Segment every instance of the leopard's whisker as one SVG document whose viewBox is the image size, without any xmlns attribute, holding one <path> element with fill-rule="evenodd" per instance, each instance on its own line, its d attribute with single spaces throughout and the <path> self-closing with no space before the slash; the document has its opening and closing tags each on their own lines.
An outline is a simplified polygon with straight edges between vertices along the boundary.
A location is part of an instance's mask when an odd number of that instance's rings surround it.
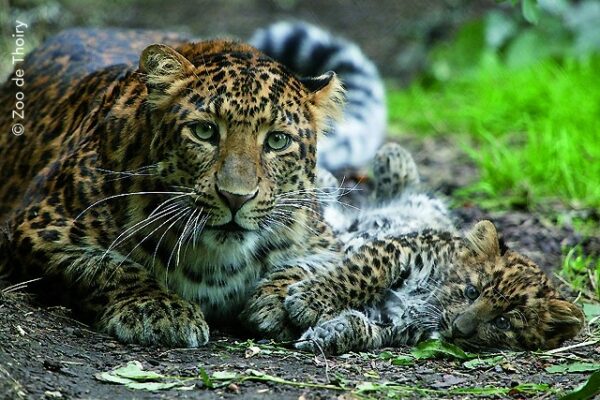
<svg viewBox="0 0 600 400">
<path fill-rule="evenodd" d="M 122 174 L 127 175 L 135 174 L 141 171 L 145 171 L 149 169 L 157 168 L 158 167 L 158 163 L 154 164 L 153 164 L 141 167 L 136 169 L 120 171 L 116 171 L 104 168 L 99 167 L 95 167 L 94 170 L 102 172 L 107 174 L 120 175 Z"/>
<path fill-rule="evenodd" d="M 292 227 L 287 225 L 282 221 L 292 222 L 294 224 L 298 224 L 304 229 L 314 234 L 317 233 L 315 229 L 309 225 L 305 221 L 299 220 L 295 220 L 287 213 L 282 210 L 277 209 L 273 209 L 271 212 L 272 216 L 275 218 L 279 217 L 281 221 L 280 222 L 285 226 L 293 233 L 294 231 Z"/>
<path fill-rule="evenodd" d="M 156 191 L 143 191 L 141 192 L 137 192 L 125 193 L 109 196 L 97 201 L 93 203 L 76 216 L 73 222 L 76 222 L 81 216 L 94 207 L 100 204 L 113 199 L 125 197 L 129 196 L 142 195 L 150 195 L 155 194 L 159 195 L 163 194 L 188 195 L 192 195 L 195 193 L 178 192 Z"/>
<path fill-rule="evenodd" d="M 170 267 L 171 263 L 171 261 L 176 253 L 177 248 L 178 244 L 181 240 L 187 228 L 187 223 L 189 222 L 189 218 L 193 215 L 194 209 L 190 208 L 189 208 L 185 211 L 187 211 L 184 215 L 183 219 L 187 218 L 186 222 L 183 225 L 180 230 L 180 232 L 176 239 L 166 265 L 167 277 L 168 277 L 168 271 Z M 165 282 L 166 286 L 168 283 L 168 279 Z M 174 266 L 177 266 L 177 262 L 176 265 Z"/>
<path fill-rule="evenodd" d="M 105 253 L 106 254 L 130 238 L 141 229 L 142 229 L 156 221 L 162 217 L 166 212 L 167 214 L 179 205 L 175 204 L 170 206 L 156 214 L 155 213 L 160 207 L 168 201 L 173 199 L 170 199 L 160 204 L 155 208 L 149 216 L 138 222 L 125 230 L 120 234 L 117 237 L 108 247 Z M 126 237 L 122 237 L 126 235 Z"/>
<path fill-rule="evenodd" d="M 186 210 L 180 208 L 179 210 L 175 211 L 175 213 L 170 215 L 170 217 L 166 220 L 162 222 L 159 226 L 154 229 L 147 235 L 138 242 L 126 256 L 127 259 L 140 245 L 141 245 L 156 232 L 175 218 L 177 218 L 180 214 L 178 213 Z"/>
<path fill-rule="evenodd" d="M 124 262 L 129 260 L 129 257 L 138 246 L 136 246 L 124 257 L 122 257 L 121 261 L 118 263 L 106 280 L 106 281 L 105 285 L 109 283 L 112 278 L 112 277 L 116 272 L 122 265 Z M 180 212 L 183 210 L 177 210 L 179 211 L 175 211 L 175 214 L 170 216 L 168 219 L 169 220 L 178 216 L 178 212 Z M 164 223 L 160 226 L 162 226 L 166 223 Z M 138 245 L 142 244 L 140 242 Z M 100 264 L 99 262 L 98 265 Z"/>
<path fill-rule="evenodd" d="M 195 248 L 197 244 L 197 240 L 207 223 L 210 218 L 210 213 L 209 211 L 202 219 L 200 223 L 199 221 L 199 228 L 195 228 L 194 230 L 193 239 L 193 244 L 194 248 Z"/>
<path fill-rule="evenodd" d="M 181 250 L 182 245 L 185 243 L 188 237 L 192 232 L 191 230 L 193 226 L 191 222 L 199 210 L 193 210 L 185 223 L 184 228 L 180 237 L 178 241 L 179 242 L 177 250 L 175 265 L 177 267 L 179 265 Z"/>
<path fill-rule="evenodd" d="M 159 248 L 162 241 L 171 228 L 180 220 L 185 217 L 186 213 L 189 210 L 185 207 L 183 207 L 177 215 L 177 217 L 165 230 L 161 235 L 159 239 L 156 244 L 153 254 L 152 261 L 152 266 L 154 267 Z M 167 264 L 165 273 L 168 274 L 168 266 Z M 165 276 L 165 281 L 167 284 L 167 276 Z"/>
</svg>

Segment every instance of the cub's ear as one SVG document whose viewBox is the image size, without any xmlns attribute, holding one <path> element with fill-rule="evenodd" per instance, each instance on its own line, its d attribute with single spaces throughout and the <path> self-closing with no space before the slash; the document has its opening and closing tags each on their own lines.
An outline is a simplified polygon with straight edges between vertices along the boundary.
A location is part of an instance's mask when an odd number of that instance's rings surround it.
<svg viewBox="0 0 600 400">
<path fill-rule="evenodd" d="M 332 70 L 320 76 L 309 78 L 301 78 L 300 81 L 309 92 L 308 102 L 313 106 L 313 113 L 315 117 L 318 133 L 326 129 L 326 123 L 328 119 L 338 120 L 342 114 L 345 96 L 345 91 L 340 81 Z"/>
<path fill-rule="evenodd" d="M 167 97 L 176 93 L 178 87 L 177 82 L 182 79 L 193 74 L 194 68 L 192 63 L 174 49 L 166 45 L 160 44 L 151 44 L 142 51 L 139 62 L 139 72 L 145 75 L 145 79 L 149 94 L 149 100 L 159 106 L 161 97 Z"/>
<path fill-rule="evenodd" d="M 485 220 L 477 223 L 467 232 L 466 237 L 467 242 L 470 248 L 478 254 L 491 258 L 495 257 L 500 255 L 500 246 L 496 229 L 492 222 Z"/>
<path fill-rule="evenodd" d="M 580 332 L 584 325 L 585 319 L 583 312 L 577 305 L 562 299 L 550 299 L 548 305 L 548 314 L 544 334 L 546 341 L 545 348 L 553 348 L 557 347 L 565 340 L 573 338 Z"/>
</svg>

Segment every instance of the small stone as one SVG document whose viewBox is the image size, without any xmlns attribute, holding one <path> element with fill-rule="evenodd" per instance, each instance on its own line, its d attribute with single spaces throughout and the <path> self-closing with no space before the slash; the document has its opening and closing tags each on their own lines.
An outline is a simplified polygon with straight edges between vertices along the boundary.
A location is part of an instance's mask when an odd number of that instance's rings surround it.
<svg viewBox="0 0 600 400">
<path fill-rule="evenodd" d="M 230 383 L 227 387 L 227 391 L 232 393 L 239 394 L 241 393 L 240 389 L 238 385 L 234 383 Z"/>
</svg>

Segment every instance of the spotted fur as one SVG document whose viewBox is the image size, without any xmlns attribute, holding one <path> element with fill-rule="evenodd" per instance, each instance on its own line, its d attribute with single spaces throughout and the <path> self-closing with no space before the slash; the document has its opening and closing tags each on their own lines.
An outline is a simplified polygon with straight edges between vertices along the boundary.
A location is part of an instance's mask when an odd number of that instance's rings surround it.
<svg viewBox="0 0 600 400">
<path fill-rule="evenodd" d="M 376 197 L 373 204 L 359 212 L 343 211 L 327 212 L 328 220 L 336 222 L 337 231 L 345 245 L 345 256 L 342 267 L 325 271 L 291 286 L 285 304 L 291 321 L 301 327 L 307 328 L 298 347 L 305 349 L 321 348 L 334 353 L 414 343 L 427 338 L 442 338 L 469 349 L 479 350 L 551 348 L 576 335 L 583 326 L 584 315 L 577 306 L 563 299 L 543 272 L 535 263 L 517 252 L 501 248 L 495 226 L 489 221 L 479 222 L 463 235 L 457 232 L 450 213 L 441 200 L 418 189 L 418 172 L 410 154 L 396 144 L 388 144 L 381 149 L 375 161 Z"/>
<path fill-rule="evenodd" d="M 340 77 L 347 92 L 347 100 L 343 120 L 330 126 L 326 135 L 319 144 L 319 166 L 332 171 L 348 168 L 363 167 L 371 160 L 384 139 L 386 123 L 386 111 L 384 87 L 383 82 L 375 65 L 356 44 L 331 34 L 316 26 L 303 22 L 279 22 L 258 31 L 250 38 L 250 42 L 268 55 L 280 61 L 302 76 L 311 76 L 318 75 L 330 70 L 335 71 Z"/>
<path fill-rule="evenodd" d="M 251 292 L 283 299 L 285 290 L 259 284 L 260 279 L 285 271 L 295 271 L 298 279 L 336 259 L 339 249 L 329 227 L 323 221 L 314 188 L 317 138 L 322 134 L 328 120 L 340 114 L 343 92 L 335 73 L 300 80 L 285 67 L 249 45 L 225 40 L 182 42 L 175 36 L 147 32 L 70 30 L 51 39 L 20 65 L 26 76 L 27 117 L 23 136 L 0 134 L 0 220 L 5 227 L 0 268 L 17 281 L 40 278 L 35 288 L 41 296 L 71 306 L 98 329 L 127 342 L 195 347 L 208 342 L 210 324 L 236 324 Z M 17 88 L 9 78 L 0 91 L 0 131 L 10 132 L 10 111 Z M 130 64 L 132 53 L 138 53 L 139 65 Z"/>
</svg>

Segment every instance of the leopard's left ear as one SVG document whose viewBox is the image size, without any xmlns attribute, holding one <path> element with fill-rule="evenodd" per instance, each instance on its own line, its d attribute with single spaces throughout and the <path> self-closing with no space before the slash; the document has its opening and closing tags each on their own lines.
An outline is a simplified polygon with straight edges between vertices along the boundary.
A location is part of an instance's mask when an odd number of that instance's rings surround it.
<svg viewBox="0 0 600 400">
<path fill-rule="evenodd" d="M 584 325 L 585 317 L 581 309 L 576 305 L 568 301 L 561 299 L 550 299 L 548 303 L 548 319 L 545 324 L 544 334 L 546 339 L 545 348 L 554 348 L 559 346 L 565 340 L 572 339 L 580 332 Z"/>
<path fill-rule="evenodd" d="M 466 234 L 466 239 L 469 246 L 472 250 L 481 255 L 492 258 L 500 255 L 500 246 L 496 229 L 493 223 L 487 220 L 483 220 L 474 225 Z"/>
<path fill-rule="evenodd" d="M 316 119 L 319 133 L 327 128 L 326 123 L 328 119 L 333 120 L 338 120 L 342 114 L 345 96 L 345 91 L 340 81 L 337 76 L 332 70 L 320 76 L 309 78 L 301 78 L 300 81 L 309 92 L 308 99 L 309 104 L 313 105 L 313 113 Z"/>
<path fill-rule="evenodd" d="M 178 82 L 187 77 L 193 75 L 194 65 L 182 55 L 174 49 L 166 45 L 160 44 L 151 44 L 142 51 L 139 62 L 139 70 L 144 76 L 149 95 L 149 100 L 156 105 L 160 105 L 161 98 L 167 98 L 175 94 L 179 88 Z"/>
</svg>

